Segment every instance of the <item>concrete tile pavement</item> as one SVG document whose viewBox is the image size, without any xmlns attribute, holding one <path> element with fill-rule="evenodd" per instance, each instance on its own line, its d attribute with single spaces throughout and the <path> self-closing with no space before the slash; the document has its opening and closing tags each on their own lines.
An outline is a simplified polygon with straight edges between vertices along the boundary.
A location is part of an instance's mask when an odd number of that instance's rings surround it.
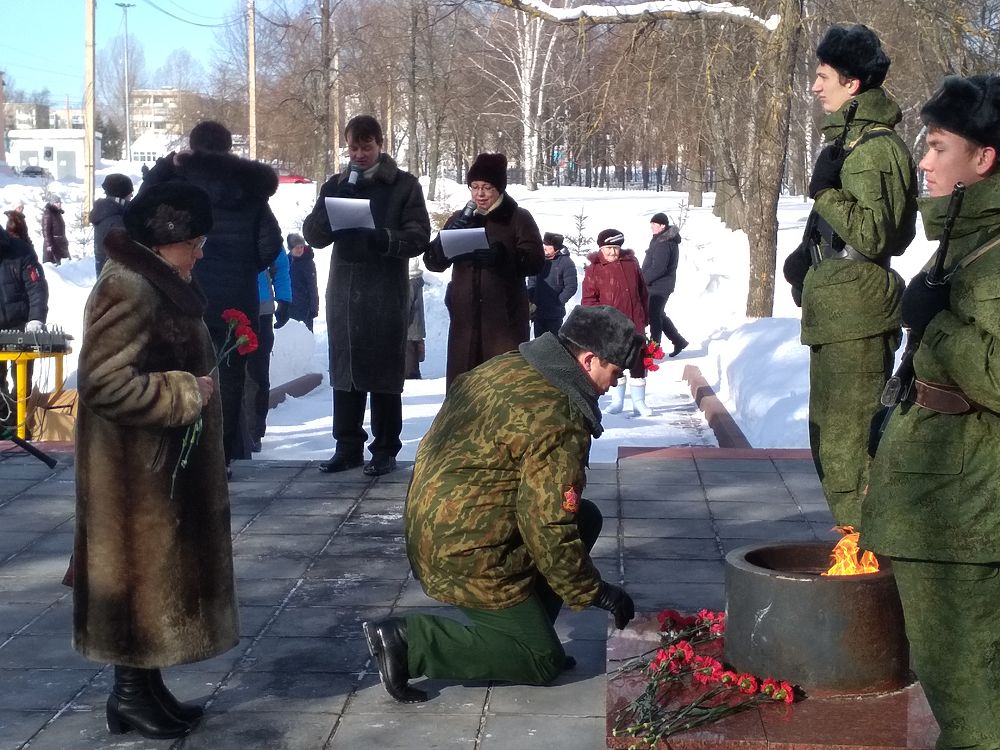
<svg viewBox="0 0 1000 750">
<path fill-rule="evenodd" d="M 409 574 L 402 537 L 402 510 L 410 467 L 370 480 L 357 470 L 327 477 L 308 462 L 239 462 L 231 485 L 235 564 L 241 611 L 241 643 L 231 651 L 210 661 L 164 670 L 166 682 L 183 699 L 210 702 L 204 723 L 189 737 L 175 742 L 144 740 L 133 733 L 112 739 L 103 720 L 111 670 L 77 657 L 70 644 L 72 599 L 60 582 L 73 543 L 73 455 L 61 452 L 55 471 L 14 449 L 0 453 L 0 740 L 0 749 L 170 748 L 336 750 L 372 748 L 518 750 L 604 747 L 606 613 L 597 609 L 562 613 L 557 629 L 579 664 L 546 688 L 487 683 L 458 685 L 425 680 L 430 702 L 404 706 L 393 703 L 378 684 L 359 628 L 362 620 L 417 608 L 459 614 L 427 598 Z M 593 556 L 604 576 L 627 587 L 641 610 L 721 608 L 724 604 L 722 559 L 726 551 L 758 539 L 833 539 L 832 524 L 807 452 L 730 451 L 712 448 L 622 451 L 619 463 L 592 466 L 587 493 L 605 514 L 605 527 Z"/>
</svg>

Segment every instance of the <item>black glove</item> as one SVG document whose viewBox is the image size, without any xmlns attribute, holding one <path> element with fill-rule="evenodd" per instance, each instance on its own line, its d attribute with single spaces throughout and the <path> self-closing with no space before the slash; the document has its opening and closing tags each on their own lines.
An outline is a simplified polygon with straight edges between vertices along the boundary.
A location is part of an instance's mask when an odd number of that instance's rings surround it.
<svg viewBox="0 0 1000 750">
<path fill-rule="evenodd" d="M 503 244 L 499 242 L 494 242 L 486 249 L 480 248 L 472 252 L 476 263 L 481 266 L 491 266 L 501 264 L 505 256 L 506 250 Z"/>
<path fill-rule="evenodd" d="M 275 304 L 276 306 L 274 317 L 274 328 L 279 329 L 287 323 L 289 319 L 289 307 L 288 302 L 281 300 L 277 300 Z"/>
<path fill-rule="evenodd" d="M 613 613 L 616 628 L 623 629 L 635 617 L 635 610 L 634 603 L 629 594 L 619 587 L 602 581 L 592 605 Z"/>
<path fill-rule="evenodd" d="M 901 309 L 903 325 L 910 329 L 911 335 L 921 338 L 927 326 L 938 313 L 949 308 L 950 284 L 947 283 L 935 286 L 929 286 L 926 282 L 927 272 L 921 271 L 908 283 L 902 297 Z"/>
<path fill-rule="evenodd" d="M 349 241 L 353 243 L 359 243 L 366 242 L 368 233 L 374 231 L 369 229 L 353 228 L 345 228 L 332 231 L 331 236 L 334 242 L 342 242 Z"/>
<path fill-rule="evenodd" d="M 784 279 L 791 285 L 793 300 L 797 306 L 801 308 L 801 298 L 805 276 L 811 266 L 811 258 L 807 244 L 804 240 L 786 259 L 783 266 Z"/>
<path fill-rule="evenodd" d="M 826 189 L 839 189 L 841 185 L 840 175 L 846 156 L 843 149 L 830 144 L 820 152 L 813 170 L 809 185 L 809 197 L 815 199 L 820 192 Z"/>
<path fill-rule="evenodd" d="M 471 217 L 467 218 L 462 214 L 459 214 L 444 227 L 444 229 L 461 229 L 468 228 L 471 221 Z"/>
</svg>

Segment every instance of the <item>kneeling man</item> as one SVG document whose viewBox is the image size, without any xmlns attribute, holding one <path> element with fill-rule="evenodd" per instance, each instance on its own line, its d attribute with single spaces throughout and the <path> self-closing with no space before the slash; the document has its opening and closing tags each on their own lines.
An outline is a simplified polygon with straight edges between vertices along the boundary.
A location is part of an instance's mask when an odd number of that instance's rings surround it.
<svg viewBox="0 0 1000 750">
<path fill-rule="evenodd" d="M 523 684 L 546 684 L 571 664 L 553 626 L 564 601 L 576 610 L 592 605 L 611 611 L 620 630 L 634 617 L 634 602 L 624 590 L 602 580 L 589 555 L 602 527 L 602 516 L 595 505 L 582 497 L 590 440 L 603 432 L 598 400 L 640 356 L 644 340 L 626 316 L 610 306 L 576 307 L 556 335 L 549 332 L 458 377 L 418 450 L 405 508 L 406 544 L 412 569 L 430 598 L 458 606 L 473 624 L 420 613 L 363 624 L 385 690 L 398 702 L 425 701 L 426 694 L 407 685 L 411 677 L 423 676 L 461 681 L 500 680 Z"/>
</svg>

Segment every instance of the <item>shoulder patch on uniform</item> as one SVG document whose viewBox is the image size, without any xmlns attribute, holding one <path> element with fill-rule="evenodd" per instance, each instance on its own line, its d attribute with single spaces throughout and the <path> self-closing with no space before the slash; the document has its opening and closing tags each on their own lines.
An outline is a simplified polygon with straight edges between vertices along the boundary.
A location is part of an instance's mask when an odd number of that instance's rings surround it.
<svg viewBox="0 0 1000 750">
<path fill-rule="evenodd" d="M 563 494 L 562 509 L 566 512 L 571 513 L 575 513 L 579 511 L 580 498 L 580 494 L 576 487 L 570 484 Z"/>
</svg>

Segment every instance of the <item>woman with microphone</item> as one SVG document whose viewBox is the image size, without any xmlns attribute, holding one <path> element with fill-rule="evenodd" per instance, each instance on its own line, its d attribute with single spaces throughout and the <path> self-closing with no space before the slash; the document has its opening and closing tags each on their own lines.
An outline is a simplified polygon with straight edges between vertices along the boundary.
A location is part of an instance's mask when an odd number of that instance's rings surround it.
<svg viewBox="0 0 1000 750">
<path fill-rule="evenodd" d="M 529 340 L 528 297 L 524 279 L 541 271 L 544 261 L 541 234 L 531 214 L 521 207 L 505 192 L 507 183 L 507 160 L 503 154 L 484 153 L 477 156 L 466 176 L 472 198 L 463 210 L 455 213 L 446 222 L 442 231 L 463 228 L 485 228 L 489 247 L 453 258 L 446 257 L 439 237 L 432 242 L 424 256 L 425 267 L 438 273 L 454 265 L 445 300 L 450 317 L 446 382 L 449 387 L 456 377 L 495 356 L 516 349 L 518 345 Z"/>
</svg>

